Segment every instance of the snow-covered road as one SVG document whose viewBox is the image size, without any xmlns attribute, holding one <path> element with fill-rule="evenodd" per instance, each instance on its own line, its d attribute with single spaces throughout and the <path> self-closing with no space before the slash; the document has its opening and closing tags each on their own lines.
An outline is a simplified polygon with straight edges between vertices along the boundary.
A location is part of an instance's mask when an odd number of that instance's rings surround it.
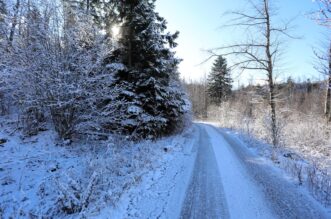
<svg viewBox="0 0 331 219">
<path fill-rule="evenodd" d="M 207 138 L 206 139 L 207 134 L 203 127 L 199 127 L 200 131 L 199 143 L 199 147 L 197 157 L 195 163 L 194 170 L 190 185 L 187 192 L 187 196 L 185 200 L 183 208 L 181 218 L 229 218 L 228 206 L 226 201 L 221 178 L 212 146 Z"/>
<path fill-rule="evenodd" d="M 181 218 L 221 218 L 256 219 L 261 218 L 265 219 L 278 218 L 317 218 L 321 219 L 326 218 L 331 218 L 329 213 L 318 203 L 309 196 L 301 187 L 296 185 L 280 171 L 273 167 L 273 165 L 260 157 L 256 156 L 235 137 L 224 132 L 210 125 L 202 124 L 198 124 L 200 132 L 199 149 L 190 185 L 188 189 L 182 210 Z"/>
</svg>

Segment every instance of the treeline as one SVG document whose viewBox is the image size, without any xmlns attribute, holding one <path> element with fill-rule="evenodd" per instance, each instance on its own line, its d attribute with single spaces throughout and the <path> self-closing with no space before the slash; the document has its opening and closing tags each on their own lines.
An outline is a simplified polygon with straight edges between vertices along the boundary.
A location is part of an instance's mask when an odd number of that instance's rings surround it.
<svg viewBox="0 0 331 219">
<path fill-rule="evenodd" d="M 44 129 L 47 122 L 51 122 L 54 128 L 62 139 L 71 139 L 79 134 L 99 136 L 106 136 L 111 133 L 130 136 L 131 139 L 154 138 L 173 133 L 183 128 L 185 114 L 188 110 L 188 102 L 179 81 L 179 74 L 177 70 L 180 59 L 176 58 L 173 50 L 178 33 L 172 34 L 166 32 L 166 21 L 155 12 L 155 1 L 146 0 L 122 1 L 107 0 L 103 1 L 93 0 L 18 0 L 12 1 L 0 0 L 0 111 L 2 115 L 15 112 L 20 115 L 19 127 L 26 135 L 33 135 Z M 118 35 L 114 30 L 119 30 Z"/>
<path fill-rule="evenodd" d="M 255 106 L 259 104 L 268 104 L 269 93 L 267 85 L 258 85 L 249 84 L 245 86 L 242 86 L 231 91 L 227 97 L 227 98 L 216 103 L 215 102 L 210 95 L 209 91 L 211 87 L 207 85 L 209 84 L 208 80 L 203 80 L 199 82 L 184 82 L 192 102 L 192 110 L 196 118 L 201 119 L 213 119 L 214 113 L 210 115 L 210 110 L 216 106 L 220 106 L 222 103 L 237 102 L 241 102 L 243 111 L 247 112 L 247 115 L 252 115 Z M 279 104 L 280 108 L 287 106 L 291 106 L 293 110 L 309 114 L 317 114 L 317 116 L 323 117 L 325 112 L 324 113 L 326 86 L 326 81 L 315 81 L 313 82 L 309 79 L 303 82 L 296 82 L 290 76 L 286 82 L 284 82 L 275 84 L 275 88 L 278 94 L 277 99 L 277 104 Z M 314 95 L 314 98 L 310 97 Z"/>
</svg>

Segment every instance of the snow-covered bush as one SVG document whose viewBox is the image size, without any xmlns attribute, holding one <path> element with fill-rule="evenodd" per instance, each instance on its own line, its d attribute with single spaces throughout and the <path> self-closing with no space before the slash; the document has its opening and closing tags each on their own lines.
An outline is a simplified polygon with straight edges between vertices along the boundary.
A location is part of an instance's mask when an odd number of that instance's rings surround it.
<svg viewBox="0 0 331 219">
<path fill-rule="evenodd" d="M 28 136 L 30 136 L 38 134 L 44 124 L 46 120 L 42 110 L 40 108 L 36 107 L 27 107 L 29 108 L 25 108 L 25 110 L 22 115 L 21 122 L 22 120 L 22 125 L 23 133 Z"/>
<path fill-rule="evenodd" d="M 62 211 L 68 214 L 72 214 L 83 211 L 88 207 L 90 199 L 91 196 L 94 191 L 93 191 L 98 179 L 98 174 L 99 173 L 95 172 L 90 176 L 90 178 L 86 187 L 87 188 L 82 188 L 82 187 L 81 183 L 76 180 L 77 179 L 69 178 L 67 184 L 60 182 L 57 183 L 58 187 L 59 194 L 57 202 L 59 206 Z"/>
<path fill-rule="evenodd" d="M 57 192 L 57 197 L 53 206 L 47 210 L 50 214 L 65 215 L 71 214 L 83 216 L 99 212 L 106 207 L 115 207 L 119 200 L 133 187 L 138 185 L 142 181 L 144 174 L 151 170 L 156 168 L 155 163 L 164 152 L 164 142 L 154 143 L 147 141 L 141 142 L 137 144 L 127 140 L 121 136 L 114 136 L 108 142 L 106 146 L 100 147 L 96 147 L 87 154 L 81 154 L 81 161 L 80 168 L 71 168 L 58 173 L 59 175 L 53 178 L 48 184 L 55 185 L 47 189 L 52 191 Z"/>
<path fill-rule="evenodd" d="M 53 13 L 58 9 L 56 4 L 54 5 L 49 2 L 45 2 L 45 9 L 38 7 L 31 2 L 31 8 L 26 15 L 26 30 L 29 34 L 17 36 L 10 59 L 10 63 L 11 81 L 14 87 L 13 91 L 17 104 L 24 111 L 23 116 L 24 132 L 28 134 L 35 134 L 38 130 L 38 119 L 36 119 L 35 109 L 43 109 L 40 113 L 49 116 L 54 128 L 62 139 L 67 139 L 72 138 L 75 133 L 82 133 L 78 126 L 83 122 L 91 120 L 90 115 L 93 111 L 90 106 L 95 105 L 99 94 L 107 91 L 102 89 L 106 86 L 100 86 L 89 82 L 96 82 L 101 79 L 98 72 L 103 58 L 102 55 L 109 50 L 100 53 L 99 50 L 106 46 L 111 47 L 110 41 L 105 42 L 102 35 L 96 33 L 99 31 L 94 26 L 92 19 L 79 10 L 74 13 L 70 7 L 62 13 L 70 13 L 72 21 L 63 27 L 53 27 L 50 22 L 54 19 L 65 19 L 57 16 L 65 16 L 60 13 Z M 54 41 L 58 34 L 61 36 L 58 41 Z M 100 84 L 109 82 L 104 80 Z"/>
</svg>

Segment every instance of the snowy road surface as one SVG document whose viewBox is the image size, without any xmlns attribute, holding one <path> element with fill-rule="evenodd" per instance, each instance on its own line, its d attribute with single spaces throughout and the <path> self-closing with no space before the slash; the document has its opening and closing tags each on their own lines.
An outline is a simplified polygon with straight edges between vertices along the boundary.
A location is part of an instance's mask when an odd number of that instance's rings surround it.
<svg viewBox="0 0 331 219">
<path fill-rule="evenodd" d="M 276 169 L 269 163 L 263 159 L 255 155 L 249 150 L 238 140 L 234 137 L 209 125 L 202 124 L 198 124 L 200 132 L 199 149 L 190 185 L 187 191 L 181 214 L 181 218 L 213 218 L 256 219 L 261 218 L 265 219 L 278 218 L 298 218 L 302 219 L 307 218 L 317 219 L 330 218 L 330 212 L 327 211 L 301 188 Z"/>
</svg>

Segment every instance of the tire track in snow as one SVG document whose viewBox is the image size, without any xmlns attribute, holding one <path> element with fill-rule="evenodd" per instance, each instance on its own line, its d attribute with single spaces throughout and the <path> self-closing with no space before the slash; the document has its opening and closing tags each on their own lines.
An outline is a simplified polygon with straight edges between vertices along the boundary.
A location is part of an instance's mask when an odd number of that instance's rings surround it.
<svg viewBox="0 0 331 219">
<path fill-rule="evenodd" d="M 204 128 L 209 136 L 212 147 L 213 147 L 221 177 L 228 206 L 230 216 L 227 218 L 240 219 L 269 219 L 278 218 L 272 208 L 268 204 L 263 193 L 253 180 L 252 181 L 250 176 L 246 169 L 246 167 L 232 150 L 232 146 L 225 140 L 219 132 L 211 126 L 207 125 L 200 125 L 200 127 Z"/>
<path fill-rule="evenodd" d="M 217 163 L 213 149 L 211 145 L 207 134 L 204 128 L 199 127 L 200 132 L 199 145 L 197 157 L 195 163 L 194 170 L 184 203 L 181 214 L 181 218 L 186 219 L 190 218 L 194 219 L 211 218 L 229 218 L 228 206 L 225 197 L 224 190 L 222 184 L 221 177 L 219 172 Z"/>
</svg>

